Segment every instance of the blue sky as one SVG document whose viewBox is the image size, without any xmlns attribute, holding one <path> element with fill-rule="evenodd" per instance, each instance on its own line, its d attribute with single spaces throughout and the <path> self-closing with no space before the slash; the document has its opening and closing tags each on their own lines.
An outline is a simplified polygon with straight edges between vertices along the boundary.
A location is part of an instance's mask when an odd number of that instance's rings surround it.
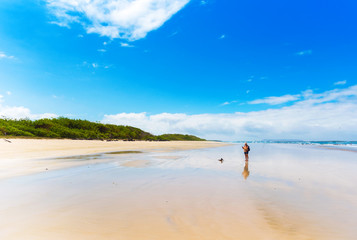
<svg viewBox="0 0 357 240">
<path fill-rule="evenodd" d="M 33 118 L 65 116 L 109 123 L 133 125 L 154 133 L 173 132 L 194 134 L 211 139 L 235 140 L 242 139 L 283 138 L 295 138 L 311 140 L 338 139 L 357 140 L 357 130 L 351 130 L 356 123 L 357 71 L 356 67 L 357 41 L 357 3 L 351 0 L 333 1 L 290 1 L 174 0 L 109 0 L 105 1 L 63 0 L 1 0 L 0 8 L 0 115 L 15 118 L 27 117 Z"/>
</svg>

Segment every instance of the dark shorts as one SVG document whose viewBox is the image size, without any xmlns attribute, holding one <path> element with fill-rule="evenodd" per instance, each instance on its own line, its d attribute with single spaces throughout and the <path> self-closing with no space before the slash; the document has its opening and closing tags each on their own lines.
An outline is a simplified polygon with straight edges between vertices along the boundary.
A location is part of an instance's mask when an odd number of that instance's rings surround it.
<svg viewBox="0 0 357 240">
<path fill-rule="evenodd" d="M 244 152 L 244 154 L 248 155 L 248 152 Z"/>
</svg>

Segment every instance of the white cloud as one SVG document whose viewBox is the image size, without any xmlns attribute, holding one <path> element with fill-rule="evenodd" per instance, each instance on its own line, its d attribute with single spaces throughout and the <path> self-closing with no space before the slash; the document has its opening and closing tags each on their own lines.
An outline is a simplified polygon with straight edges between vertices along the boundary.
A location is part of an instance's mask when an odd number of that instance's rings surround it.
<svg viewBox="0 0 357 240">
<path fill-rule="evenodd" d="M 99 49 L 96 51 L 104 53 L 104 52 L 108 51 L 105 49 Z"/>
<path fill-rule="evenodd" d="M 247 80 L 247 82 L 252 82 L 254 80 L 255 76 L 254 75 L 250 76 Z"/>
<path fill-rule="evenodd" d="M 0 104 L 0 118 L 21 119 L 27 118 L 32 119 L 52 118 L 54 118 L 59 117 L 55 114 L 51 113 L 35 114 L 31 113 L 30 109 L 26 108 L 22 106 L 19 107 L 15 106 L 4 106 Z"/>
<path fill-rule="evenodd" d="M 305 98 L 311 97 L 313 94 L 313 90 L 309 89 L 306 89 L 308 90 L 302 91 L 301 95 Z"/>
<path fill-rule="evenodd" d="M 290 94 L 282 96 L 277 97 L 273 96 L 271 97 L 267 97 L 263 99 L 259 99 L 248 102 L 250 104 L 265 104 L 276 105 L 289 102 L 298 100 L 300 96 L 301 95 L 288 95 Z"/>
<path fill-rule="evenodd" d="M 92 63 L 85 61 L 84 61 L 81 66 L 89 68 L 94 68 L 95 69 L 100 67 L 100 65 L 99 64 L 94 62 Z"/>
<path fill-rule="evenodd" d="M 223 106 L 227 105 L 238 102 L 235 100 L 233 101 L 227 101 L 221 104 Z"/>
<path fill-rule="evenodd" d="M 343 81 L 338 81 L 333 84 L 335 85 L 345 85 L 347 82 L 347 80 L 341 80 Z"/>
<path fill-rule="evenodd" d="M 202 5 L 206 5 L 208 2 L 204 0 L 201 0 L 200 3 Z"/>
<path fill-rule="evenodd" d="M 68 26 L 73 22 L 82 24 L 88 33 L 95 33 L 112 38 L 118 38 L 127 39 L 131 41 L 137 40 L 145 37 L 147 33 L 160 27 L 176 13 L 184 7 L 190 0 L 46 0 L 48 7 L 57 20 L 52 22 L 61 26 Z"/>
<path fill-rule="evenodd" d="M 13 59 L 16 57 L 8 55 L 3 52 L 0 51 L 0 59 Z"/>
<path fill-rule="evenodd" d="M 8 106 L 3 104 L 4 102 L 4 96 L 0 94 L 0 118 L 20 119 L 28 118 L 31 119 L 51 118 L 54 118 L 59 117 L 55 114 L 51 113 L 35 114 L 31 113 L 30 109 L 27 108 L 22 106 Z M 7 95 L 11 95 L 11 91 L 6 91 Z"/>
<path fill-rule="evenodd" d="M 61 27 L 64 27 L 69 28 L 69 26 L 68 22 L 53 21 L 50 21 L 49 23 L 57 25 Z"/>
<path fill-rule="evenodd" d="M 219 39 L 224 39 L 226 36 L 224 34 L 220 36 Z"/>
<path fill-rule="evenodd" d="M 307 55 L 311 55 L 312 54 L 312 50 L 306 50 L 298 52 L 295 54 L 301 56 Z"/>
<path fill-rule="evenodd" d="M 131 44 L 121 42 L 121 44 L 120 42 L 121 47 L 134 47 L 134 45 L 129 45 Z"/>
<path fill-rule="evenodd" d="M 228 114 L 199 114 L 195 115 L 162 113 L 154 115 L 149 115 L 145 113 L 123 113 L 115 115 L 105 115 L 102 122 L 135 126 L 155 134 L 170 133 L 176 133 L 193 134 L 207 139 L 238 140 L 281 139 L 332 140 L 353 140 L 357 139 L 357 85 L 343 89 L 337 89 L 317 94 L 312 93 L 310 89 L 305 98 L 288 107 L 243 113 L 239 112 Z"/>
</svg>

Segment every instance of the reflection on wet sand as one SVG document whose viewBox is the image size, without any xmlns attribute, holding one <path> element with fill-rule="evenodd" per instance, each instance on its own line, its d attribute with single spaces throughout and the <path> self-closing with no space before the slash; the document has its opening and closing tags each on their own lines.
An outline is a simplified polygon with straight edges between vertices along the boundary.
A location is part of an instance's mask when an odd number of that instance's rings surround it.
<svg viewBox="0 0 357 240">
<path fill-rule="evenodd" d="M 242 171 L 243 159 L 237 160 L 237 156 L 241 156 L 241 146 L 170 153 L 114 154 L 103 154 L 97 159 L 88 159 L 87 165 L 59 170 L 51 170 L 36 174 L 4 180 L 0 181 L 0 239 L 13 240 L 21 239 L 32 240 L 64 239 L 69 240 L 85 239 L 126 240 L 158 239 L 183 240 L 234 240 L 238 239 L 261 240 L 265 239 L 284 240 L 334 240 L 338 239 L 349 240 L 357 239 L 355 224 L 357 220 L 357 191 L 355 187 L 357 165 L 354 153 L 316 149 L 310 149 L 303 146 L 265 145 L 254 145 L 254 160 L 250 163 L 254 170 L 254 174 L 250 174 L 247 160 Z M 221 155 L 226 160 L 221 165 L 217 160 Z M 70 159 L 57 159 L 56 161 L 66 161 Z M 250 181 L 244 181 L 249 175 Z M 338 164 L 335 159 L 342 159 Z M 84 160 L 82 155 L 78 160 Z"/>
<path fill-rule="evenodd" d="M 127 154 L 140 153 L 144 153 L 141 151 L 115 151 L 113 152 L 108 152 L 105 154 Z"/>
<path fill-rule="evenodd" d="M 142 168 L 148 166 L 150 163 L 150 161 L 146 160 L 133 160 L 131 161 L 125 162 L 121 164 L 121 166 L 126 167 L 131 167 Z"/>
<path fill-rule="evenodd" d="M 248 168 L 248 162 L 246 159 L 244 169 L 242 173 L 243 176 L 245 180 L 247 179 L 250 173 L 249 169 Z"/>
</svg>

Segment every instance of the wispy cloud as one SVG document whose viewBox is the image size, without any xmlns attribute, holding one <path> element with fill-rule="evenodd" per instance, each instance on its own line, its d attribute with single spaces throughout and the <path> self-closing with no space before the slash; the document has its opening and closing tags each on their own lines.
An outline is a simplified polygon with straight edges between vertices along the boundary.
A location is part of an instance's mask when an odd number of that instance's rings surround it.
<svg viewBox="0 0 357 240">
<path fill-rule="evenodd" d="M 227 101 L 221 104 L 221 106 L 229 105 L 233 103 L 237 103 L 237 101 L 235 100 L 233 101 Z"/>
<path fill-rule="evenodd" d="M 347 82 L 347 80 L 341 80 L 343 81 L 338 81 L 333 84 L 335 85 L 345 85 Z"/>
<path fill-rule="evenodd" d="M 190 0 L 113 0 L 109 1 L 87 0 L 46 0 L 49 10 L 57 19 L 51 22 L 61 26 L 68 27 L 71 23 L 76 22 L 82 24 L 88 33 L 95 33 L 112 38 L 118 38 L 127 39 L 131 41 L 137 40 L 145 37 L 149 32 L 159 28 L 176 13 L 184 7 Z"/>
<path fill-rule="evenodd" d="M 0 59 L 15 59 L 15 57 L 10 55 L 5 54 L 5 53 L 0 51 Z"/>
<path fill-rule="evenodd" d="M 200 5 L 206 5 L 208 2 L 209 1 L 201 0 L 200 3 Z"/>
<path fill-rule="evenodd" d="M 98 69 L 108 69 L 114 67 L 114 65 L 112 64 L 108 64 L 110 65 L 102 63 L 90 62 L 85 61 L 80 65 L 79 66 L 87 68 L 90 70 L 93 70 L 93 72 L 94 73 L 95 71 L 94 70 Z"/>
<path fill-rule="evenodd" d="M 96 51 L 104 53 L 104 52 L 108 51 L 105 49 L 99 49 Z"/>
<path fill-rule="evenodd" d="M 299 56 L 311 55 L 312 54 L 312 50 L 303 50 L 305 51 L 300 51 L 295 54 Z"/>
<path fill-rule="evenodd" d="M 90 68 L 94 68 L 95 69 L 100 67 L 100 65 L 98 63 L 94 62 L 91 63 L 91 62 L 84 61 L 81 66 L 84 67 Z"/>
<path fill-rule="evenodd" d="M 227 37 L 223 34 L 219 37 L 219 39 L 223 39 Z"/>
<path fill-rule="evenodd" d="M 121 47 L 133 47 L 135 46 L 127 43 L 120 42 L 122 43 L 120 43 Z"/>
<path fill-rule="evenodd" d="M 259 99 L 248 102 L 250 104 L 263 104 L 276 105 L 285 103 L 298 100 L 300 97 L 300 95 L 292 95 L 288 94 L 286 95 L 277 97 L 273 96 L 264 98 L 263 99 Z"/>
<path fill-rule="evenodd" d="M 180 32 L 176 31 L 172 33 L 167 37 L 172 37 L 178 34 Z"/>
<path fill-rule="evenodd" d="M 238 112 L 230 114 L 202 114 L 190 115 L 178 113 L 164 113 L 152 115 L 145 113 L 122 113 L 114 115 L 106 115 L 101 122 L 108 123 L 136 126 L 155 134 L 170 133 L 181 133 L 192 134 L 209 139 L 236 140 L 249 140 L 269 138 L 290 138 L 310 140 L 355 140 L 357 137 L 357 107 L 357 85 L 343 89 L 337 89 L 316 94 L 310 91 L 309 97 L 299 100 L 292 105 L 279 108 L 260 111 L 246 112 Z"/>
<path fill-rule="evenodd" d="M 11 91 L 7 91 L 6 93 L 7 95 L 11 95 L 13 93 Z"/>
<path fill-rule="evenodd" d="M 251 82 L 256 78 L 254 77 L 256 76 L 252 75 L 245 81 L 247 82 Z"/>
<path fill-rule="evenodd" d="M 70 28 L 68 21 L 63 22 L 59 21 L 51 21 L 48 23 L 54 24 L 58 26 L 63 27 Z M 74 20 L 73 21 L 74 23 Z"/>
</svg>

